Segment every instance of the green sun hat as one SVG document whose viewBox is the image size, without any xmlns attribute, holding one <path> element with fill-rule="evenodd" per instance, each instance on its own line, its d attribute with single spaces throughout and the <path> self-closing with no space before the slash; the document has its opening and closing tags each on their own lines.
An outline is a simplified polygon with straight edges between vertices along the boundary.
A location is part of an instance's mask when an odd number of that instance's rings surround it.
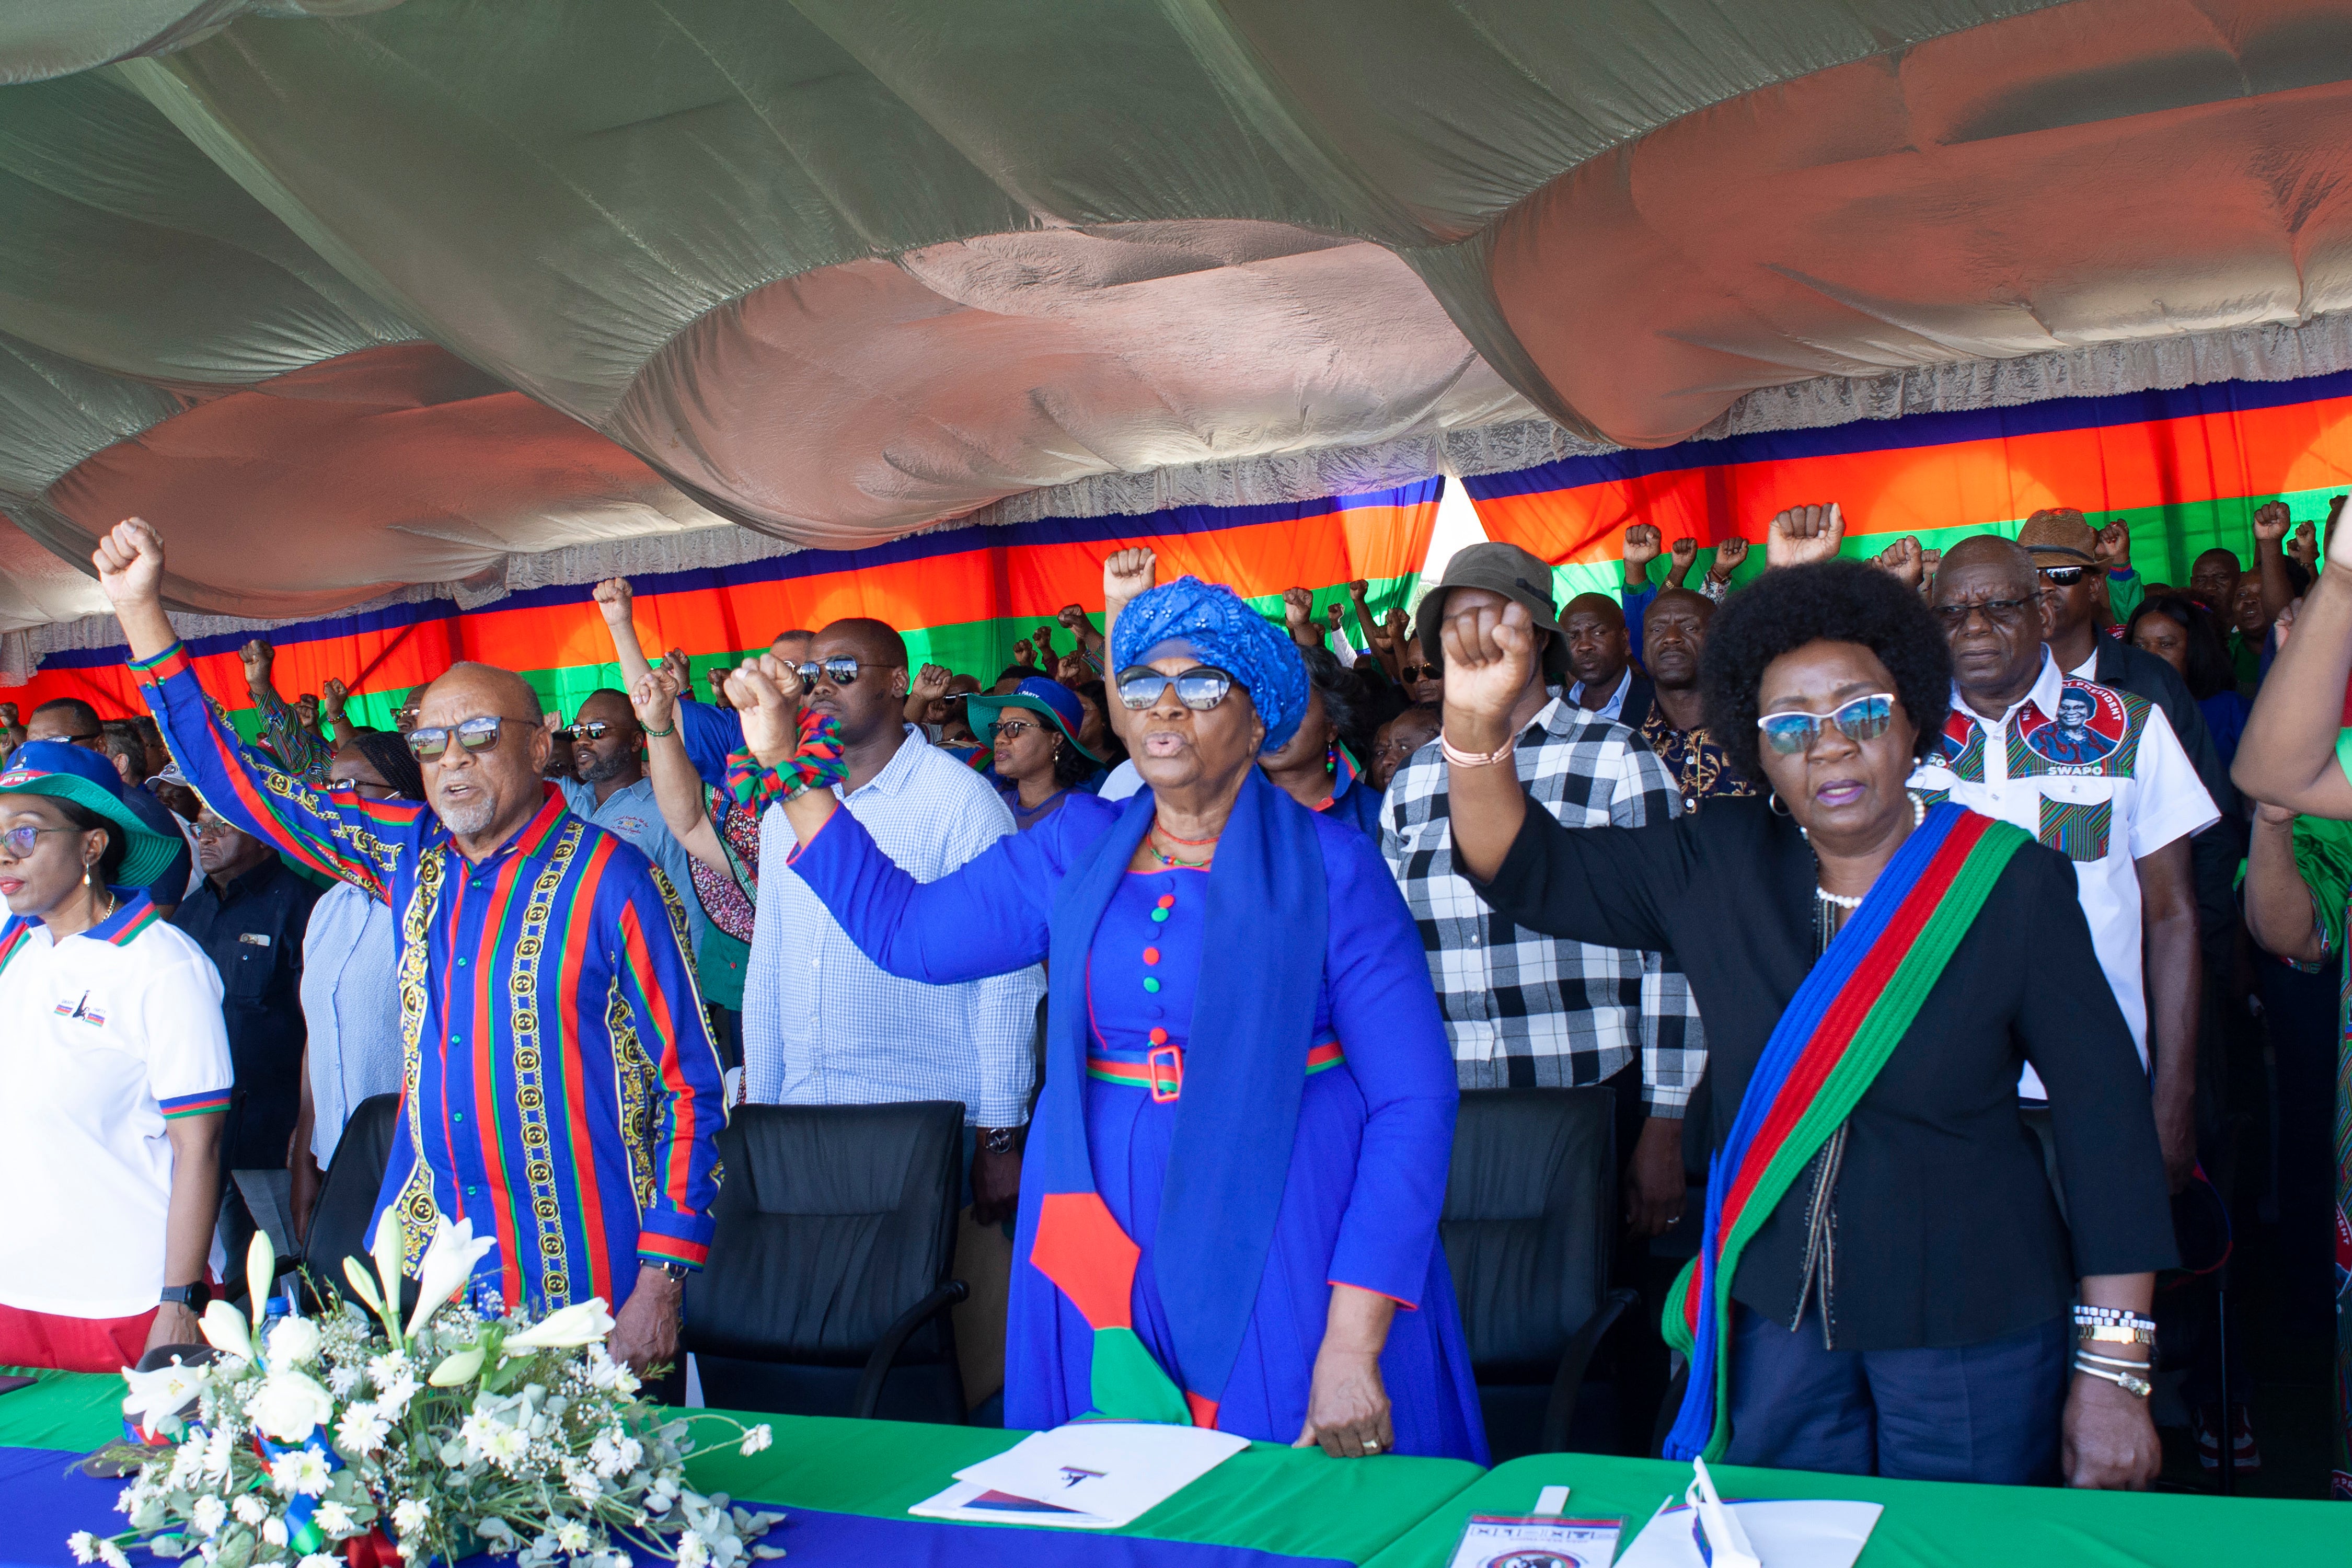
<svg viewBox="0 0 2352 1568">
<path fill-rule="evenodd" d="M 1080 757 L 1100 768 L 1103 760 L 1088 750 L 1077 740 L 1076 731 L 1083 723 L 1085 714 L 1076 696 L 1069 689 L 1050 679 L 1034 677 L 1024 679 L 1013 693 L 1000 696 L 974 693 L 963 699 L 976 735 L 985 736 L 991 725 L 1007 707 L 1037 712 L 1048 719 Z"/>
<path fill-rule="evenodd" d="M 68 742 L 27 742 L 12 753 L 0 775 L 0 795 L 42 795 L 70 802 L 100 816 L 122 833 L 128 850 L 118 875 L 121 886 L 143 888 L 163 877 L 184 845 L 181 839 L 164 837 L 143 824 L 122 801 L 121 782 L 110 759 Z"/>
</svg>

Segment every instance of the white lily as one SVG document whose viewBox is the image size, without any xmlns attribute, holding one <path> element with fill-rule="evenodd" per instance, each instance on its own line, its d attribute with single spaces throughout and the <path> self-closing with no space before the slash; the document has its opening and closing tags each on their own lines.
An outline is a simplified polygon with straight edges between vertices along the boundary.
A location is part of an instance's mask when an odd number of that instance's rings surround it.
<svg viewBox="0 0 2352 1568">
<path fill-rule="evenodd" d="M 266 1230 L 257 1227 L 248 1248 L 247 1266 L 249 1301 L 253 1327 L 257 1331 L 262 1327 L 276 1278 L 274 1245 Z"/>
<path fill-rule="evenodd" d="M 176 1436 L 182 1425 L 178 1413 L 202 1392 L 211 1379 L 210 1365 L 185 1366 L 176 1356 L 170 1365 L 146 1373 L 125 1366 L 121 1373 L 130 1392 L 122 1403 L 123 1413 L 146 1431 Z"/>
<path fill-rule="evenodd" d="M 528 1329 L 507 1336 L 502 1344 L 508 1352 L 575 1348 L 604 1340 L 615 1324 L 602 1298 L 593 1298 L 558 1310 Z"/>
<path fill-rule="evenodd" d="M 407 1324 L 407 1334 L 415 1336 L 432 1314 L 465 1286 L 479 1258 L 497 1245 L 494 1235 L 475 1238 L 470 1217 L 459 1220 L 453 1227 L 445 1216 L 436 1218 L 435 1233 L 419 1267 L 419 1299 Z"/>
<path fill-rule="evenodd" d="M 382 1290 L 375 1302 L 379 1316 L 395 1344 L 404 1347 L 398 1313 L 406 1247 L 405 1226 L 395 1208 L 386 1208 L 379 1217 L 371 1247 Z"/>
<path fill-rule="evenodd" d="M 271 1370 L 280 1370 L 310 1364 L 317 1360 L 322 1342 L 320 1333 L 315 1322 L 309 1319 L 288 1317 L 278 1321 L 267 1332 L 265 1352 L 267 1363 Z"/>
<path fill-rule="evenodd" d="M 257 1429 L 281 1443 L 300 1443 L 315 1429 L 334 1418 L 334 1401 L 325 1387 L 302 1372 L 291 1369 L 270 1372 L 247 1399 L 246 1408 Z"/>
<path fill-rule="evenodd" d="M 484 1359 L 484 1349 L 478 1343 L 446 1356 L 430 1373 L 427 1380 L 432 1386 L 446 1388 L 458 1386 L 471 1380 L 479 1373 Z"/>
<path fill-rule="evenodd" d="M 226 1300 L 215 1300 L 209 1303 L 199 1324 L 205 1340 L 225 1355 L 234 1356 L 249 1363 L 258 1361 L 246 1317 Z"/>
<path fill-rule="evenodd" d="M 343 1261 L 345 1276 L 359 1300 L 380 1320 L 385 1317 L 383 1300 L 373 1278 L 356 1257 L 347 1256 Z"/>
</svg>

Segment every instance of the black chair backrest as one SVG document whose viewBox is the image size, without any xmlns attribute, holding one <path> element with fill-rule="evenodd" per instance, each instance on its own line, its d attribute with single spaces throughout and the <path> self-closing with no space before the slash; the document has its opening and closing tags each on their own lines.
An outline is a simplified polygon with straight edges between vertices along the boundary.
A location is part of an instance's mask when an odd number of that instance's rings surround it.
<svg viewBox="0 0 2352 1568">
<path fill-rule="evenodd" d="M 748 1106 L 736 1108 L 719 1139 L 721 1174 L 709 1261 L 687 1285 L 684 1344 L 692 1351 L 757 1361 L 837 1366 L 861 1365 L 895 1320 L 950 1278 L 959 1205 L 963 1107 L 956 1102 L 931 1101 L 864 1106 Z M 919 1362 L 947 1354 L 945 1330 L 935 1323 L 916 1336 L 904 1361 Z"/>
<path fill-rule="evenodd" d="M 1475 1373 L 1481 1384 L 1550 1383 L 1570 1336 L 1597 1310 L 1608 1287 L 1615 1197 L 1614 1105 L 1611 1089 L 1594 1088 L 1465 1090 L 1460 1100 L 1441 1235 L 1455 1287 Z"/>
<path fill-rule="evenodd" d="M 348 1295 L 343 1265 L 345 1256 L 359 1257 L 373 1277 L 373 1263 L 368 1263 L 372 1220 L 393 1145 L 401 1133 L 398 1094 L 383 1094 L 363 1100 L 352 1112 L 338 1142 L 316 1202 L 303 1249 L 304 1264 L 313 1279 Z"/>
</svg>

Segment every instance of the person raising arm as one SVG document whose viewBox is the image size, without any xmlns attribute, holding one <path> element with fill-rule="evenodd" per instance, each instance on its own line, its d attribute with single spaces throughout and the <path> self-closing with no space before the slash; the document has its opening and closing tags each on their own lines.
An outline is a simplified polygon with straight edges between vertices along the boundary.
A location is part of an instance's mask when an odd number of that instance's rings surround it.
<svg viewBox="0 0 2352 1568">
<path fill-rule="evenodd" d="M 2344 759 L 2352 747 L 2341 721 L 2347 681 L 2352 679 L 2352 533 L 2338 530 L 2328 537 L 2326 568 L 2315 576 L 2253 704 L 2231 773 L 2241 791 L 2259 801 L 2301 813 L 2342 820 L 2352 819 L 2352 784 Z"/>
</svg>

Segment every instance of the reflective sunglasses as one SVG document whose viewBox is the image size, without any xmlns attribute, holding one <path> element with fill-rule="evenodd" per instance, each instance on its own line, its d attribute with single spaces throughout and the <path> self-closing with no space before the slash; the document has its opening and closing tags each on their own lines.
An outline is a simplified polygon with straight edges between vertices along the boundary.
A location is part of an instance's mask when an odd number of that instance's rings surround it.
<svg viewBox="0 0 2352 1568">
<path fill-rule="evenodd" d="M 1858 743 L 1875 740 L 1886 732 L 1895 699 L 1891 693 L 1875 693 L 1852 700 L 1826 716 L 1790 710 L 1761 715 L 1757 725 L 1767 744 L 1779 755 L 1794 755 L 1809 750 L 1825 727 L 1833 727 L 1848 739 Z"/>
<path fill-rule="evenodd" d="M 2088 568 L 2081 565 L 2038 568 L 2041 575 L 2052 584 L 2058 587 L 2072 587 L 2082 581 Z"/>
<path fill-rule="evenodd" d="M 1236 683 L 1232 674 L 1213 667 L 1195 666 L 1171 676 L 1148 666 L 1138 665 L 1120 671 L 1116 687 L 1121 705 L 1134 711 L 1153 706 L 1171 685 L 1181 704 L 1196 712 L 1213 709 L 1223 700 Z"/>
<path fill-rule="evenodd" d="M 2025 611 L 2033 602 L 2030 597 L 1934 605 L 1933 612 L 1948 634 L 1958 631 L 1965 626 L 1972 614 L 1981 611 L 1990 624 L 2001 626 L 2014 626 L 2021 619 Z"/>
<path fill-rule="evenodd" d="M 1416 666 L 1408 664 L 1402 666 L 1400 670 L 1401 679 L 1407 684 L 1424 679 L 1440 679 L 1443 675 L 1443 666 L 1436 664 Z"/>
<path fill-rule="evenodd" d="M 198 817 L 193 826 L 194 833 L 198 839 L 220 837 L 236 830 L 234 825 L 215 816 L 205 815 Z"/>
<path fill-rule="evenodd" d="M 813 687 L 821 676 L 838 687 L 848 687 L 857 679 L 861 670 L 860 662 L 855 657 L 831 658 L 823 661 L 808 661 L 798 664 L 795 668 L 804 687 Z"/>
<path fill-rule="evenodd" d="M 537 727 L 528 721 L 488 715 L 466 719 L 453 728 L 438 727 L 412 730 L 404 736 L 413 753 L 421 760 L 434 760 L 445 755 L 453 738 L 467 754 L 489 751 L 499 743 L 503 724 L 512 722 L 528 729 Z"/>
<path fill-rule="evenodd" d="M 614 728 L 610 722 L 599 721 L 575 723 L 558 731 L 576 742 L 585 741 L 591 742 L 601 739 Z"/>
<path fill-rule="evenodd" d="M 988 725 L 990 739 L 1014 738 L 1041 727 L 1037 724 L 1024 721 L 1000 721 Z"/>
<path fill-rule="evenodd" d="M 86 830 L 74 827 L 44 827 L 27 825 L 13 827 L 0 833 L 0 847 L 4 847 L 10 857 L 16 859 L 28 858 L 36 850 L 38 836 L 43 834 L 77 833 Z"/>
</svg>

